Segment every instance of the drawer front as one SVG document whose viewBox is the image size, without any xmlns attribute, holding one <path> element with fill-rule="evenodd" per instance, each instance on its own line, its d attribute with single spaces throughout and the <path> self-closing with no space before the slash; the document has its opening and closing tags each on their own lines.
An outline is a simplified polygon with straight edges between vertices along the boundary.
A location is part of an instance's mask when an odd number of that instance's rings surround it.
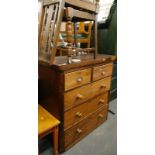
<svg viewBox="0 0 155 155">
<path fill-rule="evenodd" d="M 64 85 L 64 87 L 65 91 L 81 86 L 85 84 L 90 83 L 91 79 L 91 68 L 86 69 L 82 70 L 69 73 L 66 73 L 64 76 L 65 81 L 64 82 L 65 87 Z"/>
<path fill-rule="evenodd" d="M 111 78 L 112 77 L 107 77 L 103 79 L 87 85 L 76 89 L 68 92 L 64 93 L 64 109 L 67 110 L 67 109 L 84 102 L 91 98 L 109 90 L 110 90 Z"/>
<path fill-rule="evenodd" d="M 95 81 L 101 79 L 105 77 L 113 75 L 112 74 L 113 66 L 112 62 L 111 64 L 101 65 L 103 66 L 97 66 L 93 68 L 93 81 Z"/>
<path fill-rule="evenodd" d="M 90 116 L 73 127 L 65 131 L 65 147 L 69 147 L 71 145 L 76 143 L 77 142 L 83 137 L 89 133 L 98 126 L 102 123 L 107 119 L 107 115 L 108 111 L 107 110 L 107 106 L 103 108 L 102 108 L 95 113 Z"/>
<path fill-rule="evenodd" d="M 89 115 L 94 112 L 98 109 L 106 105 L 108 101 L 108 92 L 106 92 L 106 93 L 96 97 L 96 98 L 93 99 L 77 106 L 65 112 L 64 117 L 64 127 L 65 129 L 77 123 L 82 120 Z"/>
</svg>

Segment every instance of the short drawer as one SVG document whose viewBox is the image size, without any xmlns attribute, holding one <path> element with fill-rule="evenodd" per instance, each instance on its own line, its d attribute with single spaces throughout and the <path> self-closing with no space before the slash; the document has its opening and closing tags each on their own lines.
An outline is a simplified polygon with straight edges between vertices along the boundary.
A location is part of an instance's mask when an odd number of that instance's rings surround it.
<svg viewBox="0 0 155 155">
<path fill-rule="evenodd" d="M 98 110 L 98 111 L 91 115 L 90 116 L 79 123 L 71 128 L 65 131 L 65 147 L 68 147 L 74 144 L 79 141 L 79 140 L 85 136 L 98 126 L 102 123 L 107 119 L 107 114 L 108 112 L 107 107 L 105 107 Z"/>
<path fill-rule="evenodd" d="M 67 110 L 67 109 L 77 105 L 86 101 L 91 98 L 109 90 L 110 90 L 111 78 L 112 77 L 107 77 L 105 78 L 90 84 L 84 86 L 70 91 L 65 93 L 64 94 L 64 109 Z"/>
<path fill-rule="evenodd" d="M 69 73 L 66 73 L 64 76 L 64 85 L 65 85 L 64 87 L 65 91 L 75 88 L 79 86 L 81 86 L 85 84 L 90 83 L 91 77 L 91 68 L 86 69 L 82 70 L 81 70 Z"/>
<path fill-rule="evenodd" d="M 97 66 L 93 68 L 93 81 L 95 81 L 101 79 L 105 77 L 110 76 L 112 75 L 113 65 L 112 63 L 104 65 L 101 66 Z"/>
<path fill-rule="evenodd" d="M 77 106 L 65 112 L 64 117 L 64 127 L 65 129 L 75 124 L 76 124 L 83 119 L 89 115 L 94 112 L 98 109 L 106 105 L 107 105 L 108 99 L 108 92 L 107 92 L 103 94 L 99 96 L 98 96 L 91 100 Z"/>
</svg>

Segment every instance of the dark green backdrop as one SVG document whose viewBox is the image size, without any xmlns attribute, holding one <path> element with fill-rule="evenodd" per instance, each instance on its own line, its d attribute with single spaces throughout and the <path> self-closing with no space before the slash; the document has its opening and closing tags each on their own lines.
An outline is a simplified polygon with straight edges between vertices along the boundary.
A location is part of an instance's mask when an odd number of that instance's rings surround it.
<svg viewBox="0 0 155 155">
<path fill-rule="evenodd" d="M 98 35 L 98 47 L 99 53 L 114 55 L 117 55 L 117 8 L 116 5 L 113 9 L 112 16 L 111 14 L 110 20 L 107 24 L 99 23 Z M 111 100 L 117 97 L 117 62 L 115 62 L 114 65 L 113 75 L 111 87 L 111 93 L 110 98 Z"/>
</svg>

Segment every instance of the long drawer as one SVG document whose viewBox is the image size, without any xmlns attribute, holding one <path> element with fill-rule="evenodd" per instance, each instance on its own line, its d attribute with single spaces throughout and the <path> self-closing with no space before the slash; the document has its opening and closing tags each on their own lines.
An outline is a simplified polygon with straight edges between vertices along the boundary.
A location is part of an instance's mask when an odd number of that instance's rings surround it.
<svg viewBox="0 0 155 155">
<path fill-rule="evenodd" d="M 64 113 L 64 127 L 65 129 L 77 123 L 98 109 L 106 105 L 108 101 L 108 92 L 107 92 L 103 94 L 99 96 L 98 96 L 91 100 L 86 102 L 86 103 L 81 104 L 69 110 Z"/>
<path fill-rule="evenodd" d="M 91 98 L 109 90 L 110 90 L 111 78 L 112 77 L 107 77 L 103 79 L 90 84 L 84 86 L 70 91 L 65 93 L 64 94 L 64 109 L 67 110 L 69 108 L 84 102 Z"/>
<path fill-rule="evenodd" d="M 112 75 L 113 65 L 111 62 L 110 64 L 102 65 L 93 67 L 93 81 L 95 81 L 101 79 L 105 77 L 110 76 Z"/>
<path fill-rule="evenodd" d="M 79 141 L 79 140 L 90 132 L 99 125 L 104 122 L 107 118 L 107 106 L 104 106 L 106 107 L 100 109 L 96 112 L 87 118 L 71 128 L 65 131 L 65 147 L 68 147 L 74 144 Z"/>
<path fill-rule="evenodd" d="M 68 73 L 67 72 L 64 76 L 65 83 L 64 81 L 65 86 L 64 87 L 65 91 L 75 88 L 79 86 L 81 86 L 85 84 L 90 83 L 91 79 L 91 68 L 87 68 L 89 69 L 85 69 L 81 70 Z"/>
</svg>

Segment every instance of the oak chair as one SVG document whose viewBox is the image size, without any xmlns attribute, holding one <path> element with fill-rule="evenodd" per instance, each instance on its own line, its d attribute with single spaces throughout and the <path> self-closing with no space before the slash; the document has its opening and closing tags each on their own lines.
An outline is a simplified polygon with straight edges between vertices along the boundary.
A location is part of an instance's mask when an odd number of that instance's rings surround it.
<svg viewBox="0 0 155 155">
<path fill-rule="evenodd" d="M 49 63 L 51 65 L 53 64 L 56 53 L 57 48 L 57 44 L 59 40 L 59 36 L 61 23 L 63 20 L 68 22 L 67 23 L 67 37 L 66 37 L 68 44 L 68 57 L 69 57 L 73 54 L 72 43 L 72 31 L 71 27 L 73 21 L 79 22 L 86 21 L 92 21 L 94 22 L 95 44 L 95 51 L 94 58 L 96 58 L 97 50 L 97 16 L 99 9 L 99 0 L 97 0 L 92 2 L 89 0 L 44 0 L 43 2 L 42 13 L 40 22 L 38 42 L 39 48 L 39 60 L 42 61 Z"/>
</svg>

